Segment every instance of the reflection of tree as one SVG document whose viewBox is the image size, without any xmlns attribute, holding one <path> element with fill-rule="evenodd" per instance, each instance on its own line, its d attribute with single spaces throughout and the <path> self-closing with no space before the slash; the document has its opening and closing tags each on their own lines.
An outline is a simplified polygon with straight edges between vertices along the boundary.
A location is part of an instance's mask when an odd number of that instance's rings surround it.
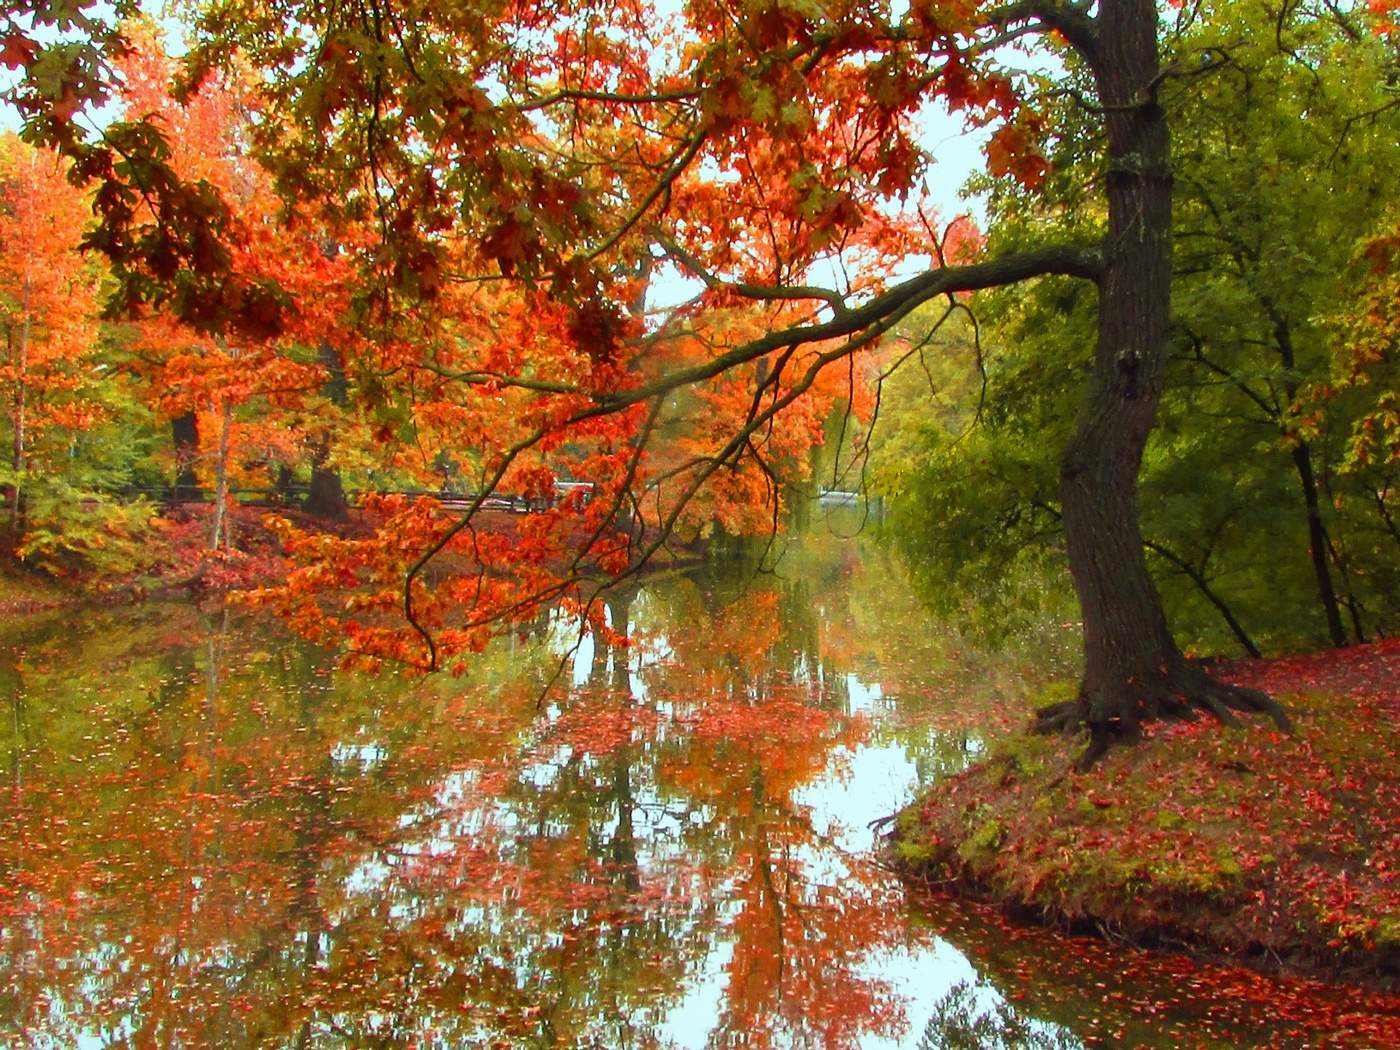
<svg viewBox="0 0 1400 1050">
<path fill-rule="evenodd" d="M 894 1034 L 903 1024 L 903 1004 L 885 983 L 862 970 L 871 950 L 905 939 L 900 893 L 884 872 L 862 863 L 824 855 L 816 848 L 808 822 L 780 801 L 766 797 L 763 775 L 754 773 L 752 792 L 729 878 L 735 882 L 730 905 L 739 909 L 725 934 L 733 945 L 720 1021 L 710 1035 L 710 1045 L 853 1047 L 867 1034 Z"/>
<path fill-rule="evenodd" d="M 540 718 L 535 701 L 558 661 L 550 623 L 484 654 L 471 677 L 414 683 L 339 674 L 328 656 L 235 616 L 207 621 L 185 607 L 94 618 L 74 637 L 49 627 L 18 641 L 22 686 L 11 690 L 13 804 L 0 819 L 0 958 L 16 990 L 0 1000 L 0 1028 L 28 1028 L 60 1043 L 118 1031 L 158 1044 L 325 1046 L 402 1045 L 649 1046 L 695 980 L 727 980 L 713 1038 L 841 1047 L 900 1024 L 900 1003 L 866 971 L 872 950 L 908 939 L 896 884 L 815 836 L 798 794 L 827 774 L 833 749 L 857 747 L 866 728 L 847 716 L 849 670 L 872 663 L 870 644 L 851 628 L 846 559 L 835 558 L 765 576 L 713 565 L 703 577 L 652 579 L 607 595 L 607 622 L 637 639 L 627 647 L 596 638 L 585 675 Z"/>
<path fill-rule="evenodd" d="M 651 744 L 657 789 L 665 797 L 684 801 L 690 816 L 679 830 L 686 854 L 700 861 L 707 891 L 723 905 L 712 935 L 730 946 L 720 1020 L 708 1036 L 711 1045 L 851 1046 L 870 1033 L 891 1033 L 903 1023 L 901 1004 L 890 988 L 865 969 L 872 950 L 905 939 L 899 888 L 881 871 L 818 840 L 805 811 L 794 801 L 797 791 L 825 774 L 834 748 L 856 746 L 864 727 L 845 718 L 846 655 L 829 646 L 825 612 L 834 603 L 826 589 L 837 574 L 755 577 L 741 568 L 734 577 L 712 572 L 648 590 L 646 608 L 652 620 L 666 625 L 665 642 L 673 657 L 642 667 L 648 695 L 665 698 L 673 725 L 686 729 Z"/>
<path fill-rule="evenodd" d="M 78 1033 L 121 1029 L 155 1044 L 240 1045 L 265 1042 L 311 1043 L 330 1030 L 341 991 L 328 995 L 324 982 L 341 964 L 357 918 L 338 904 L 352 875 L 380 845 L 393 851 L 401 814 L 431 794 L 447 770 L 487 760 L 502 738 L 501 725 L 475 719 L 475 736 L 462 732 L 461 712 L 430 690 L 397 688 L 399 704 L 381 684 L 333 680 L 326 657 L 283 640 L 259 650 L 260 633 L 221 622 L 210 629 L 178 610 L 162 627 L 132 626 L 24 640 L 32 715 L 23 740 L 8 740 L 11 769 L 23 758 L 25 775 L 0 831 L 0 869 L 18 893 L 0 896 L 0 960 L 19 994 L 0 1001 L 0 1028 L 46 1033 L 61 1044 L 75 1042 Z M 384 740 L 387 768 L 367 769 L 335 757 L 338 745 L 361 734 Z M 351 1013 L 366 1007 L 351 998 Z"/>
<path fill-rule="evenodd" d="M 907 929 L 902 891 L 877 868 L 819 838 L 799 800 L 828 773 L 833 750 L 856 748 L 867 732 L 841 690 L 853 667 L 874 682 L 880 662 L 906 650 L 924 661 L 932 641 L 870 640 L 855 626 L 873 591 L 849 588 L 850 563 L 836 557 L 795 579 L 711 570 L 707 577 L 652 579 L 608 597 L 607 621 L 637 639 L 631 646 L 596 644 L 578 686 L 537 714 L 539 691 L 558 665 L 557 623 L 483 654 L 472 677 L 408 682 L 340 674 L 328 655 L 244 620 L 173 606 L 0 628 L 0 768 L 9 771 L 0 831 L 0 1030 L 29 1033 L 30 1042 L 221 1046 L 653 1046 L 691 986 L 723 984 L 710 1042 L 842 1047 L 901 1025 L 901 1002 L 870 973 L 872 953 L 933 936 Z M 1066 979 L 1063 943 L 1022 941 L 991 922 L 978 934 L 960 910 L 952 938 L 1009 1000 L 1086 1035 L 1148 1038 L 1160 1022 L 1125 1007 L 1087 1031 L 1075 1018 L 1081 987 L 1105 981 L 1122 954 Z M 1183 981 L 1145 978 L 1140 995 Z M 947 767 L 968 744 L 948 736 Z"/>
<path fill-rule="evenodd" d="M 1024 1016 L 1008 1003 L 995 996 L 990 1006 L 979 1002 L 979 992 L 986 993 L 988 989 L 965 982 L 958 982 L 936 1001 L 919 1045 L 919 1050 L 1070 1050 L 1077 1050 L 1084 1045 L 1063 1029 Z"/>
</svg>

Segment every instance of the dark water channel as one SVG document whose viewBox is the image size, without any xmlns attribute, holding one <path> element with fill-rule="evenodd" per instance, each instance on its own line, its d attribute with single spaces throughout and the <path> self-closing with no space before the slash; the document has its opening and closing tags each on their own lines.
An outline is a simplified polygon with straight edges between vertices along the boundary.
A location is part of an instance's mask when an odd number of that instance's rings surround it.
<svg viewBox="0 0 1400 1050">
<path fill-rule="evenodd" d="M 0 1033 L 5 1045 L 48 1047 L 850 1047 L 1368 1045 L 1347 1032 L 1369 1028 L 1397 1003 L 1014 927 L 976 908 L 912 895 L 874 859 L 868 823 L 968 761 L 1044 682 L 1073 673 L 1075 631 L 1054 626 L 991 655 L 928 623 L 896 573 L 879 554 L 832 542 L 791 551 L 775 576 L 722 568 L 658 575 L 610 600 L 609 619 L 635 638 L 625 650 L 595 645 L 558 617 L 486 654 L 467 674 L 415 681 L 336 670 L 334 658 L 248 613 L 175 604 L 16 618 L 0 626 Z"/>
</svg>

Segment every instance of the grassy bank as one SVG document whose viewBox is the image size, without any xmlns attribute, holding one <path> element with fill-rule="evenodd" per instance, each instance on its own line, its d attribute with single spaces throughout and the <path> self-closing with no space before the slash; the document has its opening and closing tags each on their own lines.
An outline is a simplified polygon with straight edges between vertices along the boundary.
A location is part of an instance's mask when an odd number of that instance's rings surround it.
<svg viewBox="0 0 1400 1050">
<path fill-rule="evenodd" d="M 0 614 L 22 614 L 60 607 L 72 600 L 70 593 L 55 583 L 35 573 L 29 572 L 17 566 L 0 563 Z"/>
<path fill-rule="evenodd" d="M 264 525 L 265 511 L 237 506 L 230 511 L 230 547 L 210 550 L 208 507 L 195 507 L 149 518 L 138 534 L 123 534 L 118 530 L 105 539 L 101 530 L 92 530 L 79 541 L 71 537 L 20 562 L 8 549 L 0 554 L 0 612 L 27 613 L 90 603 L 123 603 L 151 597 L 215 594 L 262 585 L 284 577 L 287 569 L 277 541 Z"/>
<path fill-rule="evenodd" d="M 1268 690 L 1286 702 L 1298 723 L 1295 736 L 1284 736 L 1260 721 L 1235 731 L 1207 722 L 1158 728 L 1142 746 L 1115 750 L 1087 775 L 1067 772 L 1079 746 L 1073 739 L 1017 736 L 997 743 L 977 766 L 940 784 L 901 815 L 893 848 L 903 866 L 938 885 L 1061 922 L 1140 942 L 1186 946 L 1272 968 L 1295 969 L 1400 988 L 1400 640 L 1293 658 L 1232 664 L 1225 678 Z"/>
</svg>

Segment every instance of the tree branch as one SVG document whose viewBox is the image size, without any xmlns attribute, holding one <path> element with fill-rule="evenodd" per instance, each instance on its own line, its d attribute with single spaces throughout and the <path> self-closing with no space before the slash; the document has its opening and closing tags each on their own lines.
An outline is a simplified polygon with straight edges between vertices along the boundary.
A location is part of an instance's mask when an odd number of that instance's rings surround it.
<svg viewBox="0 0 1400 1050">
<path fill-rule="evenodd" d="M 777 349 L 846 337 L 887 321 L 938 295 L 999 287 L 1040 276 L 1063 275 L 1098 281 L 1102 265 L 1100 249 L 1080 246 L 1058 245 L 967 265 L 934 268 L 897 286 L 827 322 L 798 326 L 774 332 L 740 345 L 703 364 L 663 376 L 642 385 L 598 399 L 600 409 L 613 411 L 681 387 L 704 381 Z"/>
<path fill-rule="evenodd" d="M 1100 60 L 1100 42 L 1096 21 L 1088 12 L 1087 5 L 1081 5 L 1062 0 L 1016 0 L 988 13 L 985 22 L 990 27 L 1005 27 L 1020 21 L 1034 20 L 1046 27 L 1058 31 L 1092 68 L 1097 68 Z"/>
</svg>

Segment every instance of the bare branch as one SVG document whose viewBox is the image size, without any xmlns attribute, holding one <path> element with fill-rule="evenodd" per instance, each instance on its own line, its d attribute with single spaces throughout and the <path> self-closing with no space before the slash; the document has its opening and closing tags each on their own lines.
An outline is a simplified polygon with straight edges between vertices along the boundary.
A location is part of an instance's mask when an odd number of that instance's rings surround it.
<svg viewBox="0 0 1400 1050">
<path fill-rule="evenodd" d="M 813 286 L 767 285 L 728 281 L 719 277 L 709 270 L 691 253 L 669 237 L 658 236 L 658 243 L 665 253 L 702 281 L 712 290 L 725 290 L 746 298 L 765 301 L 808 300 L 819 300 L 829 305 L 838 318 L 845 314 L 847 308 L 844 297 L 836 291 Z"/>
</svg>

